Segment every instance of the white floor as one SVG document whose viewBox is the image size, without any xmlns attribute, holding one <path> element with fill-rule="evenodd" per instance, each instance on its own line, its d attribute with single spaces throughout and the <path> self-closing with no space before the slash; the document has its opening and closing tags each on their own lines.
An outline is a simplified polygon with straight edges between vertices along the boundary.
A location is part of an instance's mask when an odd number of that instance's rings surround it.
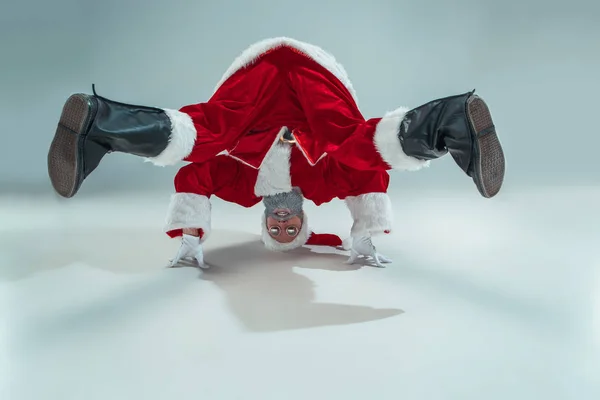
<svg viewBox="0 0 600 400">
<path fill-rule="evenodd" d="M 395 259 L 387 269 L 343 265 L 347 254 L 313 247 L 284 255 L 266 252 L 259 243 L 259 208 L 245 210 L 217 201 L 214 208 L 214 235 L 206 246 L 206 260 L 214 267 L 205 273 L 191 268 L 164 268 L 179 246 L 160 231 L 169 195 L 77 199 L 7 198 L 0 201 L 0 346 L 0 398 L 4 400 L 265 399 L 284 400 L 309 399 L 478 400 L 539 399 L 600 400 L 600 188 L 566 188 L 507 193 L 489 202 L 472 193 L 395 193 L 396 233 L 376 242 L 381 252 Z M 319 232 L 344 233 L 350 226 L 349 215 L 340 202 L 319 208 L 309 207 L 311 224 Z"/>
</svg>

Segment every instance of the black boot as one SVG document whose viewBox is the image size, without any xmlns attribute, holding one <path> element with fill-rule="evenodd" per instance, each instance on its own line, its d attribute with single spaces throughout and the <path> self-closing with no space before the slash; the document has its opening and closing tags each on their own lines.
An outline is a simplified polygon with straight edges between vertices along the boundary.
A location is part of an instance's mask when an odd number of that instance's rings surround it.
<svg viewBox="0 0 600 400">
<path fill-rule="evenodd" d="M 495 196 L 499 191 L 503 182 L 505 170 L 504 154 L 500 143 L 487 105 L 480 97 L 471 92 L 464 94 L 435 100 L 407 112 L 402 122 L 398 136 L 404 151 L 407 155 L 420 159 L 429 160 L 438 158 L 449 152 L 457 164 L 468 176 L 472 178 L 482 196 L 488 198 Z"/>
<path fill-rule="evenodd" d="M 48 156 L 48 173 L 54 189 L 62 196 L 69 198 L 76 194 L 85 178 L 98 166 L 105 154 L 112 152 L 120 152 L 145 157 L 154 157 L 161 153 L 168 145 L 171 132 L 171 121 L 162 109 L 118 103 L 99 96 L 94 91 L 94 95 L 76 94 L 69 97 L 64 106 L 54 138 L 51 144 Z"/>
</svg>

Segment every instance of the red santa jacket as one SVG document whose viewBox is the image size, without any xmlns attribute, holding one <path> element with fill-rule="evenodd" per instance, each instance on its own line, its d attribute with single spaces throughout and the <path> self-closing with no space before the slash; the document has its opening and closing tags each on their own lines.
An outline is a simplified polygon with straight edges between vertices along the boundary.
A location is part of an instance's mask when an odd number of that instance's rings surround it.
<svg viewBox="0 0 600 400">
<path fill-rule="evenodd" d="M 229 157 L 250 169 L 237 166 L 236 170 L 251 175 L 256 174 L 256 187 L 268 154 L 283 126 L 292 131 L 297 143 L 292 151 L 292 179 L 310 175 L 306 172 L 294 173 L 294 168 L 317 168 L 309 174 L 332 170 L 340 174 L 343 169 L 357 176 L 368 171 L 381 174 L 391 169 L 415 170 L 427 165 L 427 161 L 416 159 L 405 154 L 397 137 L 398 130 L 407 109 L 400 108 L 379 118 L 365 119 L 358 108 L 356 94 L 344 69 L 330 54 L 316 46 L 287 38 L 274 38 L 252 45 L 236 59 L 218 84 L 212 97 L 206 102 L 185 106 L 178 110 L 165 110 L 172 121 L 172 140 L 164 152 L 150 160 L 158 165 L 168 165 L 183 160 L 193 163 L 185 171 L 200 169 L 223 162 Z M 178 190 L 173 198 L 168 212 L 167 231 L 176 234 L 181 228 L 204 226 L 207 222 L 206 211 L 210 209 L 210 204 L 191 188 Z M 380 221 L 381 204 L 390 202 L 380 189 L 368 189 L 364 186 L 355 197 L 342 189 L 337 193 L 313 193 L 314 201 L 320 202 L 329 197 L 358 198 L 356 205 L 350 199 L 347 203 L 354 215 L 363 215 L 363 220 Z M 248 190 L 248 202 L 255 202 L 259 195 Z M 365 232 L 370 229 L 357 227 L 352 233 Z M 304 162 L 293 162 L 302 155 Z"/>
<path fill-rule="evenodd" d="M 389 183 L 389 174 L 385 171 L 366 170 L 362 171 L 351 168 L 329 157 L 325 157 L 315 165 L 311 165 L 302 152 L 297 146 L 282 145 L 275 140 L 258 169 L 228 155 L 220 155 L 204 163 L 192 163 L 180 169 L 175 178 L 176 193 L 171 202 L 170 219 L 167 223 L 167 234 L 172 237 L 180 236 L 182 227 L 192 227 L 202 229 L 203 233 L 202 239 L 205 240 L 211 230 L 211 204 L 209 199 L 213 196 L 249 208 L 259 203 L 263 196 L 292 191 L 292 187 L 298 187 L 302 191 L 304 198 L 320 205 L 337 198 L 345 201 L 354 220 L 351 235 L 374 235 L 391 232 L 392 219 L 390 199 L 386 193 Z M 308 237 L 298 239 L 304 244 Z M 194 219 L 181 217 L 182 213 Z M 322 244 L 332 243 L 329 236 L 327 242 Z M 281 247 L 273 243 L 271 247 Z"/>
</svg>

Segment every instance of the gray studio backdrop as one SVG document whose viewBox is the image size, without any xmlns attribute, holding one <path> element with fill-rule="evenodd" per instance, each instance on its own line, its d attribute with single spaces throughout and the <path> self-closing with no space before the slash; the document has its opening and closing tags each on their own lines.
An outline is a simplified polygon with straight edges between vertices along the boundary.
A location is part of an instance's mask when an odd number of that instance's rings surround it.
<svg viewBox="0 0 600 400">
<path fill-rule="evenodd" d="M 46 154 L 64 101 L 72 92 L 89 92 L 93 82 L 101 94 L 120 101 L 172 108 L 206 100 L 229 63 L 249 44 L 268 37 L 287 36 L 319 45 L 334 54 L 347 70 L 359 96 L 359 104 L 366 117 L 378 116 L 398 106 L 415 106 L 435 98 L 476 88 L 491 105 L 506 151 L 508 165 L 506 187 L 542 185 L 583 185 L 600 183 L 600 166 L 596 154 L 600 145 L 598 94 L 600 90 L 600 5 L 597 1 L 509 0 L 412 0 L 331 1 L 323 0 L 214 0 L 210 1 L 158 0 L 2 0 L 0 15 L 0 125 L 2 132 L 0 150 L 0 193 L 51 192 L 46 171 Z M 170 190 L 176 168 L 158 168 L 131 156 L 110 155 L 81 191 L 90 194 L 107 187 L 111 189 Z M 393 173 L 393 185 L 453 188 L 468 184 L 448 156 L 428 170 L 414 173 Z"/>
</svg>

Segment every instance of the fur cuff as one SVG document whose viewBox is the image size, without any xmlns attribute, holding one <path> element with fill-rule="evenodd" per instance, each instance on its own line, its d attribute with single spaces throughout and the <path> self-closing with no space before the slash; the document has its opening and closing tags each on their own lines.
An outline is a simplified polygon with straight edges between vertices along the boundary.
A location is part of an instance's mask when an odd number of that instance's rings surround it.
<svg viewBox="0 0 600 400">
<path fill-rule="evenodd" d="M 165 230 L 167 232 L 173 231 L 179 229 L 190 228 L 203 229 L 203 234 L 201 242 L 205 242 L 211 231 L 211 204 L 208 197 L 191 193 L 177 193 L 172 195 L 167 214 Z"/>
<path fill-rule="evenodd" d="M 393 111 L 386 113 L 384 117 L 378 122 L 374 136 L 374 143 L 377 150 L 384 161 L 393 169 L 411 171 L 415 171 L 430 165 L 430 160 L 422 160 L 409 156 L 404 152 L 398 137 L 399 129 L 405 115 L 410 109 L 401 107 Z"/>
<path fill-rule="evenodd" d="M 176 110 L 165 109 L 163 110 L 169 118 L 171 123 L 171 133 L 167 147 L 157 156 L 146 158 L 146 161 L 158 166 L 164 166 L 173 165 L 185 159 L 193 150 L 197 135 L 196 129 L 190 116 L 187 114 Z"/>
<path fill-rule="evenodd" d="M 275 240 L 269 235 L 268 230 L 266 226 L 266 216 L 264 212 L 262 213 L 261 230 L 261 239 L 263 243 L 268 250 L 280 252 L 284 252 L 292 250 L 300 247 L 304 245 L 308 240 L 311 234 L 308 228 L 308 219 L 305 212 L 303 218 L 303 224 L 301 230 L 297 236 L 292 242 L 288 243 L 280 243 Z"/>
<path fill-rule="evenodd" d="M 357 196 L 352 196 L 346 197 L 345 202 L 350 211 L 352 217 L 354 221 L 351 231 L 352 237 L 363 236 L 373 236 L 385 233 L 391 233 L 393 218 L 392 206 L 389 196 L 385 193 L 368 193 Z"/>
</svg>

